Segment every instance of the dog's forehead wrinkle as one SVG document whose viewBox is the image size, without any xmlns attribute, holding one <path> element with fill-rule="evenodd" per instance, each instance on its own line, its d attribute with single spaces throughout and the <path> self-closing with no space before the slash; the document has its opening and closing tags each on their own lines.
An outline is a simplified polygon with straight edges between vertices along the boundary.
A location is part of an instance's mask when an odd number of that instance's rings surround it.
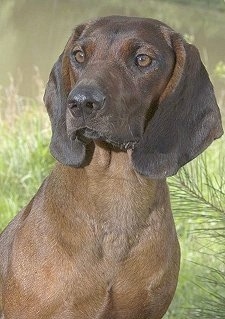
<svg viewBox="0 0 225 319">
<path fill-rule="evenodd" d="M 101 60 L 104 55 L 110 61 L 108 62 L 112 61 L 112 56 L 109 56 L 111 52 L 116 59 L 118 53 L 119 54 L 124 56 L 143 50 L 143 52 L 147 52 L 154 55 L 159 55 L 161 51 L 150 39 L 149 41 L 139 38 L 135 35 L 131 34 L 132 35 L 126 37 L 125 40 L 123 36 L 117 37 L 111 37 L 111 38 L 102 36 L 98 38 L 90 37 L 81 41 L 77 41 L 74 45 L 74 47 L 79 46 L 88 52 L 90 48 L 90 50 L 92 57 L 95 53 L 95 57 Z"/>
<path fill-rule="evenodd" d="M 108 56 L 108 52 L 129 52 L 137 50 L 140 48 L 152 50 L 154 53 L 158 54 L 164 48 L 166 43 L 168 46 L 169 30 L 166 36 L 160 38 L 162 31 L 161 26 L 157 28 L 150 28 L 146 30 L 143 25 L 138 28 L 133 27 L 133 30 L 128 30 L 125 28 L 121 28 L 121 31 L 119 28 L 106 26 L 102 31 L 100 27 L 93 30 L 87 34 L 83 34 L 81 38 L 78 39 L 74 45 L 79 45 L 85 49 L 89 50 L 89 48 L 94 51 L 101 51 L 101 55 L 104 51 Z"/>
</svg>

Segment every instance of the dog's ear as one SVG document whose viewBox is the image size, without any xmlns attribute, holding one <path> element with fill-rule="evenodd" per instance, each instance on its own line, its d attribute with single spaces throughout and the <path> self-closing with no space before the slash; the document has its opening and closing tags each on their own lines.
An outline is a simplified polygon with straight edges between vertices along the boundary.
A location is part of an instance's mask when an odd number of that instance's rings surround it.
<svg viewBox="0 0 225 319">
<path fill-rule="evenodd" d="M 52 136 L 50 146 L 50 151 L 54 158 L 65 165 L 80 167 L 84 163 L 86 155 L 86 146 L 80 141 L 72 136 L 69 136 L 67 132 L 66 125 L 67 97 L 71 89 L 71 82 L 72 80 L 69 65 L 69 54 L 67 52 L 71 42 L 81 33 L 85 26 L 82 25 L 76 28 L 73 35 L 69 40 L 64 51 L 59 58 L 53 67 L 49 77 L 49 80 L 47 84 L 44 97 L 44 101 L 50 118 L 52 130 Z"/>
<path fill-rule="evenodd" d="M 171 33 L 171 45 L 175 53 L 175 65 L 173 73 L 159 101 L 157 109 L 153 117 L 147 124 L 143 137 L 134 149 L 132 156 L 133 164 L 136 171 L 143 175 L 153 178 L 164 178 L 176 174 L 179 168 L 194 158 L 207 148 L 213 140 L 220 137 L 223 133 L 221 117 L 214 93 L 213 87 L 210 81 L 206 70 L 201 61 L 198 50 L 192 45 L 185 42 L 179 34 Z"/>
</svg>

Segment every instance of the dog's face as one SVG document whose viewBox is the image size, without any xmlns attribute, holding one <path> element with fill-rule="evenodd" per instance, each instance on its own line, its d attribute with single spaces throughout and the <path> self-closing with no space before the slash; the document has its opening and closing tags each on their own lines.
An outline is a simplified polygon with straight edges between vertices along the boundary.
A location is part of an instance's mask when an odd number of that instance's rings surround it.
<svg viewBox="0 0 225 319">
<path fill-rule="evenodd" d="M 196 156 L 210 144 L 213 140 L 222 134 L 221 120 L 211 84 L 196 49 L 184 41 L 181 36 L 159 21 L 148 19 L 121 17 L 106 17 L 77 27 L 68 42 L 63 53 L 53 68 L 46 91 L 45 100 L 52 124 L 53 133 L 51 147 L 52 153 L 58 160 L 67 165 L 80 166 L 86 162 L 87 148 L 96 140 L 106 141 L 111 146 L 124 150 L 133 148 L 132 158 L 135 169 L 142 174 L 156 178 L 162 178 L 175 173 L 180 167 Z"/>
<path fill-rule="evenodd" d="M 163 37 L 159 42 L 160 30 L 152 21 L 143 21 L 141 25 L 139 20 L 117 18 L 100 20 L 86 27 L 75 36 L 65 54 L 68 56 L 71 76 L 73 84 L 68 95 L 68 104 L 66 117 L 68 134 L 82 139 L 82 135 L 91 139 L 100 139 L 123 149 L 131 147 L 139 141 L 144 132 L 145 125 L 153 110 L 172 73 L 175 61 L 175 56 Z"/>
</svg>

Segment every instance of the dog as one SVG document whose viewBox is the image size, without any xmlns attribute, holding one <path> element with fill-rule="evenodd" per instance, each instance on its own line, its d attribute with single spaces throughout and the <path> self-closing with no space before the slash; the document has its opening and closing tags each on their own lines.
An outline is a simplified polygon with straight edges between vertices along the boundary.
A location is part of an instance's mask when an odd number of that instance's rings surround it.
<svg viewBox="0 0 225 319">
<path fill-rule="evenodd" d="M 0 319 L 158 319 L 163 317 L 174 295 L 179 274 L 180 250 L 172 215 L 166 177 L 176 174 L 179 168 L 197 156 L 223 133 L 220 114 L 210 80 L 196 48 L 184 40 L 181 35 L 165 24 L 153 19 L 133 17 L 113 16 L 100 18 L 77 26 L 52 70 L 47 85 L 44 99 L 51 122 L 52 132 L 50 150 L 57 162 L 51 173 L 44 181 L 37 193 L 30 202 L 13 220 L 3 232 L 0 239 Z"/>
</svg>

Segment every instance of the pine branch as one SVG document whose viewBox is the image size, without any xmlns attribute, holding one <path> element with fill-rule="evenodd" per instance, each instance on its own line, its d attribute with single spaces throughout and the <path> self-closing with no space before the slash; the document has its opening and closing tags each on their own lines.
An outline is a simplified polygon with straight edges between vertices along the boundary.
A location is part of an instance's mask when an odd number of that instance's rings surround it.
<svg viewBox="0 0 225 319">
<path fill-rule="evenodd" d="M 214 214 L 219 213 L 219 219 L 225 219 L 225 174 L 223 165 L 225 162 L 225 154 L 218 163 L 219 167 L 212 167 L 213 162 L 208 155 L 201 156 L 191 164 L 189 164 L 184 168 L 182 168 L 178 174 L 170 179 L 169 183 L 171 190 L 172 198 L 172 202 L 179 204 L 174 207 L 174 211 L 179 211 L 184 207 L 191 209 L 196 213 L 202 212 L 206 209 Z"/>
<path fill-rule="evenodd" d="M 179 186 L 176 186 L 178 193 L 180 188 L 182 188 L 183 192 L 192 196 L 193 196 L 193 201 L 195 201 L 196 200 L 210 208 L 214 211 L 217 212 L 224 214 L 225 212 L 223 208 L 216 205 L 215 205 L 213 201 L 209 201 L 209 199 L 206 199 L 204 195 L 202 190 L 199 188 L 197 184 L 191 176 L 186 168 L 183 168 L 183 173 L 185 174 L 185 178 L 182 178 L 182 173 L 178 173 L 178 174 L 175 178 L 177 179 L 178 185 Z M 217 194 L 218 191 L 221 195 L 225 196 L 224 192 L 221 190 L 219 190 L 210 184 L 204 184 L 216 194 Z"/>
</svg>

